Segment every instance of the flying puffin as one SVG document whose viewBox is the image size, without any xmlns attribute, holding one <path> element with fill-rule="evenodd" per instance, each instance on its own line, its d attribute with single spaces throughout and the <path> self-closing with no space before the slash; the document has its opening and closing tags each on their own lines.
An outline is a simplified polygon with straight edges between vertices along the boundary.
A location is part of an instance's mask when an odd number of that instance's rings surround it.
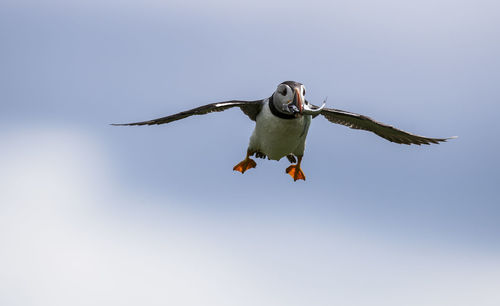
<svg viewBox="0 0 500 306">
<path fill-rule="evenodd" d="M 455 137 L 445 138 L 430 138 L 416 135 L 376 121 L 366 116 L 341 110 L 325 107 L 326 101 L 319 107 L 311 104 L 305 99 L 306 90 L 303 84 L 293 81 L 285 81 L 278 85 L 274 93 L 268 98 L 252 101 L 234 100 L 209 104 L 161 118 L 140 122 L 121 124 L 111 124 L 117 126 L 156 125 L 168 123 L 194 115 L 202 115 L 214 112 L 219 112 L 234 107 L 238 107 L 252 120 L 256 122 L 255 128 L 251 136 L 245 159 L 236 165 L 233 170 L 243 173 L 248 170 L 256 167 L 256 162 L 249 157 L 254 155 L 258 158 L 266 158 L 277 161 L 286 156 L 292 165 L 285 170 L 294 180 L 305 180 L 305 175 L 301 168 L 301 163 L 304 153 L 306 139 L 311 120 L 319 115 L 325 117 L 328 121 L 355 129 L 370 131 L 381 137 L 395 143 L 408 145 L 413 144 L 417 145 L 444 142 Z"/>
</svg>

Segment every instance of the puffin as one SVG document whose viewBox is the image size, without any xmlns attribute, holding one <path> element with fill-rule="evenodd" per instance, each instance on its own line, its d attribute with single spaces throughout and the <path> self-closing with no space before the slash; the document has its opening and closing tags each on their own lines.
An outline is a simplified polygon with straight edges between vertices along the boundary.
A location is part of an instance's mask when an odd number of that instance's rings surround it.
<svg viewBox="0 0 500 306">
<path fill-rule="evenodd" d="M 321 116 L 334 123 L 346 126 L 352 129 L 369 131 L 393 143 L 409 145 L 422 145 L 437 144 L 457 137 L 439 138 L 431 138 L 413 134 L 374 120 L 370 117 L 342 110 L 326 107 L 326 98 L 320 107 L 310 103 L 305 99 L 306 89 L 302 83 L 291 81 L 286 81 L 279 84 L 273 94 L 267 98 L 252 101 L 234 100 L 212 103 L 164 117 L 140 122 L 111 124 L 115 126 L 136 126 L 165 124 L 195 115 L 203 115 L 215 112 L 220 112 L 237 106 L 250 119 L 255 122 L 255 127 L 250 138 L 245 158 L 233 167 L 233 171 L 244 173 L 248 170 L 256 167 L 256 162 L 250 157 L 265 158 L 278 161 L 286 156 L 291 165 L 286 168 L 286 173 L 290 175 L 294 181 L 307 179 L 301 168 L 301 164 L 305 149 L 306 138 L 312 119 Z"/>
</svg>

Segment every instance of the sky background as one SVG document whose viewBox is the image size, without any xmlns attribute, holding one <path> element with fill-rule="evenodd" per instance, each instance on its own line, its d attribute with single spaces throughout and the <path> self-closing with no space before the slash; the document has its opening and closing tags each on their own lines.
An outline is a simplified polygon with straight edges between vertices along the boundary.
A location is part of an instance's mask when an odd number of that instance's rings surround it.
<svg viewBox="0 0 500 306">
<path fill-rule="evenodd" d="M 116 1 L 49 1 L 2 0 L 0 7 L 0 305 L 357 305 L 500 305 L 500 178 L 498 113 L 500 109 L 500 5 L 498 1 L 396 0 L 316 1 Z M 113 127 L 108 124 L 148 120 L 212 102 L 234 99 L 258 99 L 270 96 L 281 81 L 297 80 L 306 85 L 308 101 L 318 104 L 327 96 L 328 106 L 360 113 L 414 133 L 432 137 L 460 136 L 445 144 L 419 147 L 393 144 L 372 134 L 335 125 L 318 116 L 311 125 L 303 166 L 307 182 L 295 182 L 284 172 L 289 162 L 257 160 L 258 167 L 242 175 L 231 168 L 243 159 L 254 124 L 237 109 L 153 127 Z"/>
</svg>

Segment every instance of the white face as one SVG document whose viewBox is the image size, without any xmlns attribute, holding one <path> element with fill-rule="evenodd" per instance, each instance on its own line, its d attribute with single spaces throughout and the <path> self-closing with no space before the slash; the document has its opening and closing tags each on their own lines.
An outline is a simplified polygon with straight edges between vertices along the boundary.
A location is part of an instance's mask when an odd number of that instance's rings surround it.
<svg viewBox="0 0 500 306">
<path fill-rule="evenodd" d="M 297 117 L 304 115 L 309 115 L 316 116 L 320 114 L 324 108 L 326 104 L 326 99 L 320 107 L 307 103 L 305 99 L 306 90 L 304 85 L 294 82 L 288 81 L 278 85 L 278 86 L 273 95 L 273 104 L 279 111 L 283 113 L 295 115 Z"/>
<path fill-rule="evenodd" d="M 285 84 L 279 84 L 277 88 L 275 98 L 279 99 L 281 101 L 288 103 L 292 102 L 294 98 L 295 90 L 293 89 L 289 86 Z M 304 84 L 299 86 L 301 87 L 296 89 L 299 91 L 301 101 L 304 101 L 305 92 L 306 92 Z"/>
<path fill-rule="evenodd" d="M 274 99 L 278 101 L 278 105 L 282 106 L 281 110 L 287 113 L 296 113 L 293 111 L 295 108 L 296 112 L 302 111 L 305 101 L 304 97 L 305 93 L 305 89 L 304 85 L 300 85 L 297 87 L 292 87 L 286 84 L 279 84 L 274 94 Z"/>
</svg>

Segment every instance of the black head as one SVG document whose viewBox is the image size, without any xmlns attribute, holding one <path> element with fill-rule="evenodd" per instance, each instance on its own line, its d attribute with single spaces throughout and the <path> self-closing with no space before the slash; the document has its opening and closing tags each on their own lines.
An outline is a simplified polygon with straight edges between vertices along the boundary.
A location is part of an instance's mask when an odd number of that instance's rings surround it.
<svg viewBox="0 0 500 306">
<path fill-rule="evenodd" d="M 276 109 L 280 112 L 286 115 L 301 116 L 303 111 L 305 100 L 305 88 L 303 84 L 293 81 L 285 81 L 278 85 L 277 89 L 273 94 L 273 103 Z"/>
</svg>

